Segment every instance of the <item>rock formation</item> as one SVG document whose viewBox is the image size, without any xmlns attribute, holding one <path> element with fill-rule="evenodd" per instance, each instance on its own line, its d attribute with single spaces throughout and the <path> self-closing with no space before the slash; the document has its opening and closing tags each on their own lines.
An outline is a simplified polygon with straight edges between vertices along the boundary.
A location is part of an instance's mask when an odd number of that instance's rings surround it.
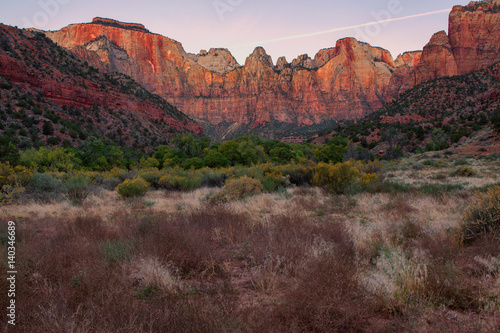
<svg viewBox="0 0 500 333">
<path fill-rule="evenodd" d="M 317 123 L 327 119 L 350 119 L 357 118 L 377 110 L 399 93 L 429 79 L 465 73 L 490 65 L 500 60 L 500 17 L 498 0 L 489 1 L 454 7 L 449 20 L 449 37 L 444 31 L 436 33 L 422 51 L 404 53 L 394 60 L 388 51 L 350 38 L 339 40 L 335 47 L 320 50 L 313 60 L 305 54 L 288 63 L 284 57 L 278 59 L 276 66 L 263 48 L 257 47 L 241 67 L 227 49 L 213 49 L 201 52 L 197 55 L 187 53 L 179 42 L 147 31 L 142 25 L 125 23 L 99 18 L 88 24 L 71 25 L 60 30 L 46 33 L 56 43 L 73 51 L 95 66 L 106 71 L 116 71 L 129 75 L 150 91 L 159 94 L 182 111 L 215 124 L 223 122 L 251 124 L 274 121 L 292 123 L 300 125 Z"/>
<path fill-rule="evenodd" d="M 488 0 L 483 2 L 472 2 L 468 5 L 464 7 L 460 6 L 455 6 L 451 12 L 449 18 L 449 27 L 450 43 L 458 68 L 458 74 L 465 74 L 485 67 L 499 61 L 500 47 L 500 0 Z"/>
</svg>

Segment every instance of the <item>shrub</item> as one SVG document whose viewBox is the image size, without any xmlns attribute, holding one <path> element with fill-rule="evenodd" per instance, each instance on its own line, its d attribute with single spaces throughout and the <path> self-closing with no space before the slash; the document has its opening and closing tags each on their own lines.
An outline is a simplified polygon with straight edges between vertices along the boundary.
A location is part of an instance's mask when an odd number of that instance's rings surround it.
<svg viewBox="0 0 500 333">
<path fill-rule="evenodd" d="M 111 178 L 116 178 L 121 180 L 122 181 L 133 178 L 134 177 L 129 177 L 130 172 L 127 170 L 115 167 L 107 173 L 110 179 Z"/>
<path fill-rule="evenodd" d="M 204 163 L 202 159 L 198 157 L 193 157 L 195 158 L 189 158 L 185 160 L 182 164 L 182 167 L 185 169 L 192 169 L 190 168 L 199 169 L 203 167 L 204 167 Z"/>
<path fill-rule="evenodd" d="M 32 178 L 27 187 L 28 193 L 36 200 L 40 200 L 45 201 L 50 200 L 56 197 L 61 195 L 62 185 L 61 187 L 62 182 L 46 172 L 41 174 L 37 173 Z"/>
<path fill-rule="evenodd" d="M 200 187 L 202 183 L 202 179 L 201 174 L 193 170 L 185 170 L 178 168 L 173 168 L 169 172 L 159 179 L 160 186 L 168 190 L 187 191 L 193 190 Z"/>
<path fill-rule="evenodd" d="M 157 170 L 145 170 L 140 172 L 138 176 L 143 179 L 147 181 L 152 187 L 157 189 L 161 186 L 159 181 L 163 175 L 163 173 Z"/>
<path fill-rule="evenodd" d="M 160 165 L 159 161 L 154 157 L 150 157 L 148 158 L 142 157 L 140 161 L 140 167 L 144 169 L 149 168 L 158 168 Z"/>
<path fill-rule="evenodd" d="M 0 206 L 7 205 L 14 203 L 19 197 L 19 195 L 25 192 L 25 188 L 18 186 L 13 187 L 9 185 L 5 185 L 0 188 Z"/>
<path fill-rule="evenodd" d="M 52 136 L 54 137 L 49 137 L 47 140 L 47 144 L 50 145 L 57 145 L 62 141 L 60 137 L 58 136 Z"/>
<path fill-rule="evenodd" d="M 112 190 L 117 189 L 115 188 L 123 182 L 118 178 L 114 177 L 109 177 L 111 178 L 105 178 L 103 179 L 101 184 L 104 188 L 108 190 Z"/>
<path fill-rule="evenodd" d="M 460 231 L 462 239 L 465 243 L 471 242 L 483 235 L 489 233 L 494 233 L 498 234 L 500 231 L 500 186 L 497 185 L 491 188 L 485 193 L 477 192 L 475 202 L 471 204 L 465 212 Z"/>
<path fill-rule="evenodd" d="M 204 168 L 200 170 L 201 174 L 201 183 L 203 186 L 216 187 L 222 187 L 226 181 L 226 175 L 224 171 L 223 170 L 208 168 Z"/>
<path fill-rule="evenodd" d="M 267 173 L 261 181 L 263 188 L 264 191 L 269 193 L 288 187 L 290 184 L 288 177 L 283 176 L 281 173 Z"/>
<path fill-rule="evenodd" d="M 476 175 L 476 171 L 471 167 L 467 165 L 459 165 L 451 175 L 453 176 L 466 177 L 471 177 Z"/>
<path fill-rule="evenodd" d="M 307 185 L 311 184 L 313 173 L 314 163 L 311 161 L 304 158 L 298 164 L 289 164 L 282 166 L 278 167 L 281 173 L 288 176 L 288 179 L 290 183 L 298 186 Z"/>
<path fill-rule="evenodd" d="M 416 189 L 421 193 L 425 195 L 438 196 L 440 196 L 452 194 L 457 192 L 463 190 L 463 186 L 460 184 L 423 184 Z"/>
<path fill-rule="evenodd" d="M 385 181 L 373 185 L 368 187 L 368 191 L 372 193 L 393 193 L 391 194 L 400 193 L 406 193 L 410 190 L 409 189 L 408 185 L 399 183 L 397 182 Z"/>
<path fill-rule="evenodd" d="M 454 163 L 455 166 L 468 165 L 469 165 L 469 162 L 464 158 L 459 158 L 461 159 L 457 159 Z"/>
<path fill-rule="evenodd" d="M 436 168 L 442 168 L 446 167 L 446 164 L 442 161 L 438 159 L 428 159 L 424 161 L 423 160 L 422 165 L 431 167 Z"/>
<path fill-rule="evenodd" d="M 11 167 L 9 163 L 0 163 L 0 187 L 5 185 L 16 186 L 26 186 L 30 181 L 33 175 L 33 173 L 28 168 L 21 166 Z"/>
<path fill-rule="evenodd" d="M 51 121 L 44 121 L 44 123 L 42 129 L 42 133 L 45 135 L 53 135 L 54 131 L 53 125 Z"/>
<path fill-rule="evenodd" d="M 80 204 L 93 192 L 94 188 L 90 179 L 91 178 L 85 177 L 77 176 L 69 179 L 64 182 L 64 185 L 69 198 L 75 203 Z"/>
<path fill-rule="evenodd" d="M 365 188 L 379 179 L 378 175 L 374 173 L 368 173 L 364 172 L 366 166 L 359 162 L 350 159 L 350 161 L 334 164 L 320 163 L 314 168 L 313 184 L 324 188 L 329 191 L 338 194 L 345 194 Z"/>
<path fill-rule="evenodd" d="M 127 198 L 143 196 L 146 192 L 149 186 L 149 184 L 144 179 L 140 178 L 130 180 L 128 179 L 121 184 L 117 186 L 116 190 L 123 198 Z"/>
<path fill-rule="evenodd" d="M 252 178 L 245 176 L 237 179 L 232 179 L 228 181 L 221 191 L 216 194 L 208 199 L 212 202 L 229 202 L 234 200 L 243 199 L 250 196 L 256 195 L 262 193 L 263 187 L 262 183 L 257 179 Z"/>
<path fill-rule="evenodd" d="M 63 171 L 65 172 L 74 170 L 78 162 L 78 160 L 73 153 L 62 148 L 48 148 L 42 147 L 38 150 L 34 148 L 24 151 L 21 155 L 20 164 L 42 171 Z"/>
<path fill-rule="evenodd" d="M 203 160 L 203 164 L 211 168 L 215 168 L 226 167 L 230 162 L 224 155 L 219 152 L 215 150 L 210 150 Z"/>
<path fill-rule="evenodd" d="M 493 125 L 494 128 L 498 131 L 500 131 L 500 109 L 498 108 L 493 112 L 492 116 L 491 121 Z"/>
</svg>

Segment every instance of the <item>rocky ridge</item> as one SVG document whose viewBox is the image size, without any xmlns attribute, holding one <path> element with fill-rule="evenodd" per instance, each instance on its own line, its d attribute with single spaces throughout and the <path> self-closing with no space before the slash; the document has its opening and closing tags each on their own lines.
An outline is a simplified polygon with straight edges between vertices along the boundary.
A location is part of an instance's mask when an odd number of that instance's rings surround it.
<svg viewBox="0 0 500 333">
<path fill-rule="evenodd" d="M 19 95 L 26 96 L 31 95 L 36 96 L 41 112 L 52 113 L 63 119 L 70 119 L 75 123 L 93 118 L 91 127 L 101 134 L 107 132 L 106 127 L 121 128 L 118 132 L 129 139 L 123 139 L 123 144 L 130 144 L 133 136 L 137 135 L 142 143 L 148 142 L 145 134 L 138 132 L 124 121 L 125 117 L 136 127 L 155 135 L 160 140 L 164 141 L 176 133 L 188 132 L 202 134 L 201 126 L 159 97 L 149 93 L 133 80 L 119 73 L 105 74 L 79 60 L 72 54 L 59 47 L 41 33 L 34 31 L 22 30 L 0 24 L 0 81 L 9 83 L 4 84 L 6 90 L 0 97 L 12 98 Z M 0 111 L 11 103 L 1 100 Z M 98 43 L 109 43 L 104 37 Z M 29 107 L 19 112 L 26 112 L 32 108 Z M 60 132 L 63 138 L 69 134 Z M 117 125 L 123 121 L 122 127 Z M 106 120 L 102 123 L 98 120 Z"/>
<path fill-rule="evenodd" d="M 246 60 L 244 66 L 240 66 L 227 49 L 214 49 L 197 54 L 187 54 L 180 43 L 166 37 L 149 33 L 137 28 L 121 28 L 119 22 L 112 24 L 98 20 L 90 24 L 71 25 L 58 31 L 47 32 L 47 36 L 58 44 L 75 52 L 97 67 L 109 71 L 116 71 L 129 75 L 149 90 L 160 95 L 184 112 L 214 124 L 225 122 L 257 125 L 261 123 L 274 121 L 304 125 L 316 124 L 326 119 L 351 119 L 361 117 L 377 110 L 400 93 L 422 82 L 440 77 L 467 73 L 490 65 L 500 60 L 500 15 L 498 9 L 498 0 L 453 7 L 449 20 L 449 36 L 444 31 L 436 33 L 422 51 L 404 53 L 394 60 L 388 51 L 350 38 L 339 40 L 334 47 L 321 50 L 312 59 L 307 55 L 301 55 L 289 63 L 282 56 L 275 64 L 263 48 L 257 47 Z"/>
</svg>

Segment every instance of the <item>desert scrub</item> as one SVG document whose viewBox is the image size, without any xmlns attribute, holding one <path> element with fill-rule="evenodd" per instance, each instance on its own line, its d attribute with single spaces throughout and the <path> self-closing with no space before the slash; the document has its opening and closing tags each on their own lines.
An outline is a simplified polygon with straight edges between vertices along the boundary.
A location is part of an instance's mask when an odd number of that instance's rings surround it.
<svg viewBox="0 0 500 333">
<path fill-rule="evenodd" d="M 455 166 L 468 165 L 469 165 L 469 164 L 468 160 L 464 158 L 459 158 L 461 159 L 457 159 L 454 163 Z"/>
<path fill-rule="evenodd" d="M 446 163 L 444 161 L 437 159 L 427 159 L 422 162 L 422 165 L 433 168 L 442 168 L 446 167 Z"/>
<path fill-rule="evenodd" d="M 460 165 L 459 167 L 458 165 L 454 172 L 451 173 L 451 176 L 460 177 L 472 177 L 476 175 L 476 171 L 471 167 L 467 165 Z"/>
<path fill-rule="evenodd" d="M 320 163 L 315 167 L 312 181 L 313 185 L 319 186 L 324 188 L 330 192 L 338 194 L 347 194 L 361 190 L 366 188 L 379 180 L 379 176 L 375 173 L 366 172 L 366 165 L 358 161 L 351 160 L 346 162 L 334 164 Z"/>
<path fill-rule="evenodd" d="M 113 191 L 115 188 L 123 182 L 119 179 L 121 178 L 111 177 L 104 177 L 100 183 L 101 186 L 107 190 Z"/>
<path fill-rule="evenodd" d="M 64 186 L 67 194 L 71 201 L 76 204 L 80 204 L 84 202 L 87 197 L 94 191 L 94 187 L 89 177 L 80 176 L 76 176 L 68 179 L 64 182 Z"/>
<path fill-rule="evenodd" d="M 282 174 L 288 176 L 289 183 L 299 186 L 307 185 L 311 184 L 313 173 L 314 164 L 312 161 L 302 158 L 299 164 L 289 164 L 276 167 Z"/>
<path fill-rule="evenodd" d="M 118 185 L 116 189 L 119 194 L 124 198 L 128 198 L 137 197 L 143 196 L 146 192 L 149 186 L 148 182 L 141 178 L 131 179 L 126 179 L 122 184 Z"/>
<path fill-rule="evenodd" d="M 23 187 L 17 186 L 5 185 L 0 188 L 0 206 L 12 204 L 16 202 L 19 198 L 21 194 L 25 192 L 25 188 Z"/>
<path fill-rule="evenodd" d="M 213 187 L 222 187 L 224 184 L 227 176 L 226 175 L 224 171 L 225 170 L 218 169 L 214 169 L 206 167 L 197 171 L 199 172 L 197 173 L 201 174 L 201 182 L 202 186 Z"/>
<path fill-rule="evenodd" d="M 147 170 L 141 170 L 138 175 L 141 179 L 142 178 L 148 182 L 153 188 L 157 189 L 161 186 L 160 185 L 159 181 L 164 174 L 164 172 L 159 172 L 161 171 L 153 169 L 149 169 Z"/>
<path fill-rule="evenodd" d="M 486 193 L 476 192 L 475 202 L 470 205 L 465 212 L 460 230 L 462 239 L 465 243 L 469 243 L 488 233 L 494 233 L 498 235 L 500 232 L 500 186 L 498 185 L 488 189 Z"/>
<path fill-rule="evenodd" d="M 232 179 L 228 181 L 221 191 L 209 197 L 209 202 L 215 203 L 218 202 L 229 202 L 235 200 L 243 199 L 247 197 L 259 194 L 263 192 L 263 186 L 261 182 L 257 179 L 252 178 L 245 176 L 237 179 Z"/>
<path fill-rule="evenodd" d="M 202 181 L 202 177 L 201 173 L 195 170 L 186 170 L 179 168 L 173 168 L 168 171 L 164 176 L 159 179 L 159 185 L 167 190 L 188 191 L 194 190 L 201 187 Z"/>
<path fill-rule="evenodd" d="M 123 181 L 127 179 L 133 178 L 131 177 L 130 176 L 130 172 L 127 170 L 114 167 L 114 168 L 106 173 L 106 175 L 107 177 L 104 178 L 115 178 L 119 179 Z"/>
<path fill-rule="evenodd" d="M 56 198 L 62 194 L 62 182 L 46 172 L 41 174 L 37 173 L 36 175 L 35 173 L 27 186 L 27 191 L 32 198 L 36 200 L 47 201 Z"/>
<path fill-rule="evenodd" d="M 275 192 L 279 190 L 279 189 L 283 189 L 288 187 L 290 186 L 290 182 L 288 176 L 284 176 L 280 173 L 266 173 L 261 181 L 263 188 L 264 191 L 268 193 Z"/>
<path fill-rule="evenodd" d="M 33 174 L 31 170 L 23 166 L 11 167 L 7 161 L 6 163 L 0 163 L 0 187 L 5 185 L 16 186 L 26 186 L 30 181 L 33 176 Z"/>
</svg>

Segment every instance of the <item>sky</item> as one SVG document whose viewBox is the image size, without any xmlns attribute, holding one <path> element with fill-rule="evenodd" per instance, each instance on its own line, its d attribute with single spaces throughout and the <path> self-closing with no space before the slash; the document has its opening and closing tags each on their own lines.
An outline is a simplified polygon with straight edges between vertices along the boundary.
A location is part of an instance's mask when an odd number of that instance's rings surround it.
<svg viewBox="0 0 500 333">
<path fill-rule="evenodd" d="M 353 1 L 323 0 L 181 0 L 84 0 L 24 0 L 20 1 L 0 0 L 0 23 L 24 28 L 33 27 L 45 30 L 56 30 L 73 23 L 91 22 L 93 17 L 104 17 L 126 22 L 143 23 L 149 31 L 180 41 L 187 52 L 194 53 L 216 47 L 228 48 L 241 65 L 256 46 L 263 46 L 275 63 L 280 56 L 284 56 L 290 62 L 299 55 L 308 54 L 312 59 L 319 49 L 334 47 L 337 40 L 346 37 L 351 37 L 389 50 L 395 59 L 398 54 L 406 51 L 421 50 L 430 39 L 433 33 L 443 30 L 448 31 L 448 15 L 454 5 L 466 5 L 470 1 L 456 0 L 362 0 Z"/>
</svg>

